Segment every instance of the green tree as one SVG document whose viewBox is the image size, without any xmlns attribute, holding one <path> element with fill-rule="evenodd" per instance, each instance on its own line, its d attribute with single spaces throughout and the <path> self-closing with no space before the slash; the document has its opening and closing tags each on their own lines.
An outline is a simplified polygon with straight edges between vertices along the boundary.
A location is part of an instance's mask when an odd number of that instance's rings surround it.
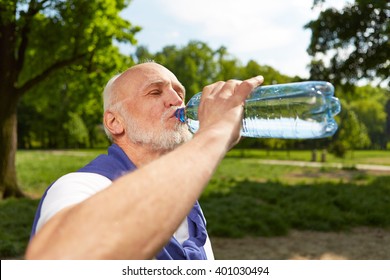
<svg viewBox="0 0 390 280">
<path fill-rule="evenodd" d="M 142 45 L 137 47 L 134 55 L 133 56 L 134 60 L 138 63 L 140 63 L 148 61 L 154 60 L 154 54 L 150 53 L 150 52 L 146 46 L 145 46 Z"/>
<path fill-rule="evenodd" d="M 371 142 L 371 148 L 380 149 L 386 149 L 386 136 L 385 132 L 386 122 L 386 115 L 385 106 L 386 102 L 390 97 L 385 97 L 385 90 L 379 88 L 375 88 L 368 85 L 367 86 L 361 87 L 356 88 L 355 93 L 356 98 L 352 101 L 350 103 L 352 109 L 365 126 Z"/>
<path fill-rule="evenodd" d="M 375 81 L 379 80 L 379 84 L 385 81 L 389 83 L 390 47 L 389 37 L 390 31 L 390 2 L 387 0 L 377 0 L 373 1 L 363 0 L 356 0 L 352 3 L 348 3 L 341 11 L 332 8 L 322 11 L 317 19 L 310 22 L 304 27 L 311 30 L 312 34 L 311 41 L 307 52 L 314 57 L 311 66 L 311 78 L 329 80 L 335 84 L 356 84 L 359 80 L 364 79 Z M 327 0 L 314 0 L 314 6 L 319 5 Z"/>
<path fill-rule="evenodd" d="M 301 79 L 297 78 L 293 78 L 282 74 L 278 71 L 272 67 L 265 65 L 266 66 L 259 65 L 256 61 L 252 60 L 250 60 L 244 67 L 243 71 L 245 74 L 244 78 L 247 78 L 258 75 L 263 75 L 264 77 L 264 85 L 274 84 L 287 83 L 297 81 Z"/>
<path fill-rule="evenodd" d="M 24 97 L 19 104 L 18 113 L 18 137 L 19 141 L 18 146 L 21 148 L 33 147 L 38 148 L 64 148 L 85 147 L 93 147 L 96 145 L 104 145 L 108 143 L 104 136 L 104 132 L 101 126 L 102 107 L 102 100 L 101 95 L 105 83 L 112 76 L 125 69 L 134 63 L 129 57 L 125 57 L 121 55 L 116 47 L 112 46 L 103 50 L 96 51 L 92 60 L 89 64 L 88 68 L 82 68 L 71 66 L 52 73 L 48 79 L 31 89 L 29 94 Z M 70 113 L 77 114 L 80 119 L 84 124 L 88 133 L 88 137 L 83 137 L 85 142 L 81 143 L 71 142 L 69 130 L 64 128 L 64 124 L 71 121 L 71 117 Z"/>
<path fill-rule="evenodd" d="M 198 41 L 190 41 L 187 45 L 180 48 L 173 46 L 168 46 L 163 48 L 162 51 L 156 53 L 154 58 L 157 62 L 162 64 L 169 69 L 174 72 L 177 77 L 186 88 L 187 92 L 186 97 L 187 100 L 197 93 L 201 91 L 205 85 L 216 81 L 217 71 L 217 65 L 215 59 L 215 51 L 210 48 L 206 43 Z"/>
<path fill-rule="evenodd" d="M 114 39 L 123 42 L 135 43 L 134 35 L 139 29 L 120 17 L 118 13 L 129 4 L 130 0 L 0 0 L 0 51 L 2 58 L 0 66 L 0 117 L 0 197 L 17 196 L 22 195 L 17 185 L 15 163 L 15 155 L 17 144 L 16 130 L 17 124 L 17 106 L 22 97 L 44 81 L 52 77 L 58 71 L 72 67 L 76 70 L 89 69 L 96 53 L 112 46 Z"/>
<path fill-rule="evenodd" d="M 245 72 L 244 74 L 243 72 L 243 68 L 240 61 L 235 57 L 228 52 L 226 47 L 222 46 L 214 52 L 214 54 L 216 61 L 217 67 L 216 80 L 243 79 L 244 79 Z"/>
<path fill-rule="evenodd" d="M 343 109 L 340 114 L 340 115 L 336 117 L 339 125 L 339 128 L 334 137 L 334 141 L 331 142 L 329 148 L 332 153 L 339 157 L 345 157 L 346 151 L 352 151 L 359 148 L 366 148 L 371 144 L 370 141 L 365 124 L 359 119 L 355 111 L 345 102 L 341 99 L 341 104 Z"/>
</svg>

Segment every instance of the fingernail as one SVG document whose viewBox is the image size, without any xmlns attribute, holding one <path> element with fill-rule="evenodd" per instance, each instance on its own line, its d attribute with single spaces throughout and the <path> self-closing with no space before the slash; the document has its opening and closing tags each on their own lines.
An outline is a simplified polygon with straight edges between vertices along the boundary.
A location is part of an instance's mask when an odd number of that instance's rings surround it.
<svg viewBox="0 0 390 280">
<path fill-rule="evenodd" d="M 264 77 L 262 75 L 259 75 L 255 78 L 261 79 L 259 80 L 264 81 Z"/>
</svg>

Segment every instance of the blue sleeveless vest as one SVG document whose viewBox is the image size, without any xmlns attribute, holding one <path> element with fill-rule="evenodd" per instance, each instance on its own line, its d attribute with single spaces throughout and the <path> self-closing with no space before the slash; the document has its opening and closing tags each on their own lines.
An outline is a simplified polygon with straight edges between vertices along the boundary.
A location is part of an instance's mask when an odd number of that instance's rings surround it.
<svg viewBox="0 0 390 280">
<path fill-rule="evenodd" d="M 167 260 L 203 260 L 207 259 L 205 252 L 203 247 L 207 238 L 207 234 L 205 220 L 198 202 L 196 202 L 187 217 L 189 234 L 189 238 L 182 243 L 181 245 L 173 236 L 167 245 L 163 248 L 161 252 L 157 254 L 156 259 Z M 78 170 L 77 172 L 84 172 L 95 173 L 106 177 L 112 181 L 123 175 L 136 169 L 136 167 L 118 145 L 114 144 L 108 148 L 108 155 L 100 155 L 84 167 Z M 44 194 L 39 204 L 35 217 L 31 234 L 31 237 L 35 235 L 37 223 L 39 219 L 42 204 L 50 187 L 49 187 Z"/>
</svg>

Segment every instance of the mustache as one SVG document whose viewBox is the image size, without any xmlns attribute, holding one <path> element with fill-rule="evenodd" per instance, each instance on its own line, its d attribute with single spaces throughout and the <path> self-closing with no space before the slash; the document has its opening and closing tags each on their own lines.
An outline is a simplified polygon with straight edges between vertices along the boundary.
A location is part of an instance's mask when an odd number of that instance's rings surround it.
<svg viewBox="0 0 390 280">
<path fill-rule="evenodd" d="M 176 118 L 175 114 L 177 109 L 184 107 L 182 106 L 173 106 L 165 110 L 162 115 L 160 121 L 163 126 L 165 122 L 171 118 L 174 117 Z M 183 122 L 178 121 L 177 126 L 180 126 L 184 124 L 185 123 L 181 123 Z"/>
<path fill-rule="evenodd" d="M 180 108 L 182 108 L 182 106 L 171 106 L 170 108 L 165 111 L 162 115 L 161 119 L 163 120 L 164 118 L 164 120 L 169 118 L 175 115 L 176 110 Z"/>
</svg>

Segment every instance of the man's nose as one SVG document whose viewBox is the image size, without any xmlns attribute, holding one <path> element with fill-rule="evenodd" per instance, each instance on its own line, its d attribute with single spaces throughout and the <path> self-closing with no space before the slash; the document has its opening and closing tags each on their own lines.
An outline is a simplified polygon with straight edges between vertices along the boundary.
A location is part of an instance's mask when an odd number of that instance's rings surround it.
<svg viewBox="0 0 390 280">
<path fill-rule="evenodd" d="M 170 107 L 173 106 L 181 106 L 183 104 L 183 100 L 182 99 L 179 95 L 174 89 L 170 89 L 168 93 L 168 98 L 166 102 L 166 105 Z"/>
</svg>

